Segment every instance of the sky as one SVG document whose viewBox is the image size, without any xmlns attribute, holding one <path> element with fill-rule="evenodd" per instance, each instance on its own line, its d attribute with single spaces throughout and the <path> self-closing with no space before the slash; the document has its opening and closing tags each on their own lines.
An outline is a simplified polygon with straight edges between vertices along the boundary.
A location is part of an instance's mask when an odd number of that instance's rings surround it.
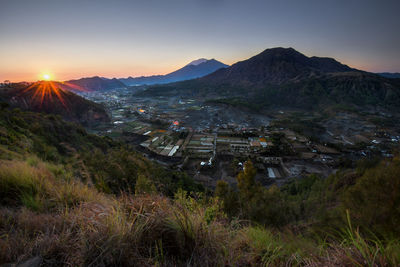
<svg viewBox="0 0 400 267">
<path fill-rule="evenodd" d="M 308 56 L 332 57 L 353 67 L 373 72 L 400 72 L 400 0 L 189 0 L 18 0 L 0 0 L 0 81 L 7 79 L 13 81 L 37 81 L 45 72 L 57 81 L 90 76 L 119 77 L 165 74 L 175 70 L 198 58 L 214 58 L 227 64 L 231 64 L 246 59 L 272 47 L 292 47 Z"/>
</svg>

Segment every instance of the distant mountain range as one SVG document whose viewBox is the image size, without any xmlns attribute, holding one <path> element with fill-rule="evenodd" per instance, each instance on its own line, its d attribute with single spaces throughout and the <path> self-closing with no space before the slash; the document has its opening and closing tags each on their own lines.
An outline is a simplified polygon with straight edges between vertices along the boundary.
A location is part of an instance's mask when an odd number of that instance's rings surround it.
<svg viewBox="0 0 400 267">
<path fill-rule="evenodd" d="M 124 88 L 127 86 L 116 78 L 110 79 L 97 76 L 93 76 L 95 77 L 81 78 L 82 79 L 71 80 L 67 81 L 60 85 L 64 88 L 63 89 L 75 91 L 101 91 L 115 89 Z"/>
<path fill-rule="evenodd" d="M 390 79 L 371 73 L 351 68 L 331 58 L 308 57 L 291 48 L 271 48 L 249 59 L 236 63 L 229 67 L 218 70 L 204 77 L 192 80 L 163 85 L 153 86 L 138 94 L 151 96 L 158 95 L 183 95 L 207 99 L 222 100 L 229 103 L 242 103 L 250 107 L 265 108 L 275 106 L 286 106 L 302 108 L 308 108 L 317 107 L 322 104 L 371 105 L 379 105 L 387 107 L 400 106 L 400 82 L 396 79 Z"/>
<path fill-rule="evenodd" d="M 394 73 L 385 72 L 381 73 L 375 73 L 383 77 L 390 78 L 400 78 L 400 73 Z"/>
<path fill-rule="evenodd" d="M 118 79 L 126 85 L 130 86 L 141 85 L 146 85 L 163 84 L 199 78 L 214 72 L 214 71 L 228 67 L 228 65 L 222 63 L 214 59 L 209 60 L 205 59 L 200 59 L 193 61 L 182 68 L 168 74 L 164 75 L 160 75 L 136 77 L 135 78 L 131 77 Z"/>
<path fill-rule="evenodd" d="M 100 91 L 124 88 L 131 86 L 147 85 L 162 84 L 187 80 L 202 77 L 211 73 L 219 69 L 228 67 L 228 66 L 214 59 L 209 60 L 202 58 L 191 62 L 182 68 L 165 75 L 160 75 L 136 77 L 120 78 L 121 79 L 113 78 L 112 79 L 96 76 L 77 79 L 73 80 L 69 80 L 59 84 L 59 86 L 65 90 L 74 91 Z"/>
<path fill-rule="evenodd" d="M 48 82 L 42 81 L 27 85 L 22 83 L 10 84 L 0 89 L 0 102 L 5 102 L 13 107 L 17 107 L 23 110 L 27 110 L 37 112 L 42 112 L 50 114 L 60 115 L 65 120 L 79 123 L 86 126 L 91 126 L 98 123 L 109 122 L 110 118 L 102 106 L 77 95 L 72 92 L 61 89 L 58 82 Z"/>
</svg>

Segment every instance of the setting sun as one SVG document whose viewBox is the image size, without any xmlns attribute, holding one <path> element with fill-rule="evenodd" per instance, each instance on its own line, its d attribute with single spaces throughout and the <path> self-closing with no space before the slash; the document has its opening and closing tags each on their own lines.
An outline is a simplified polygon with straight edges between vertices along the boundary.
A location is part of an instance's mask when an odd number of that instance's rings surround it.
<svg viewBox="0 0 400 267">
<path fill-rule="evenodd" d="M 46 80 L 50 80 L 50 78 L 51 78 L 49 74 L 43 74 L 43 79 Z"/>
</svg>

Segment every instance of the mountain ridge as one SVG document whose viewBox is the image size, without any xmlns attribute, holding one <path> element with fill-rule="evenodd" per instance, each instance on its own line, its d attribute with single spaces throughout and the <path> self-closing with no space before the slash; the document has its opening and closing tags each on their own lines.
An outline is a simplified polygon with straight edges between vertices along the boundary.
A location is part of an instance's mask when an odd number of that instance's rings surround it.
<svg viewBox="0 0 400 267">
<path fill-rule="evenodd" d="M 206 59 L 199 59 L 193 61 L 181 68 L 165 75 L 158 75 L 148 76 L 121 78 L 119 80 L 128 86 L 137 85 L 145 85 L 162 84 L 181 81 L 193 79 L 197 78 L 202 77 L 213 72 L 222 68 L 228 67 L 229 66 L 214 59 L 203 61 Z M 192 63 L 195 62 L 195 64 Z"/>
<path fill-rule="evenodd" d="M 65 81 L 61 86 L 63 86 L 63 90 L 64 89 L 75 91 L 99 91 L 115 89 L 124 88 L 126 87 L 126 85 L 122 83 L 122 82 L 115 78 L 110 79 L 102 77 L 96 76 L 92 76 L 94 77 L 87 77 Z"/>
<path fill-rule="evenodd" d="M 266 49 L 266 50 L 246 60 L 238 62 L 227 68 L 218 70 L 206 76 L 192 80 L 151 87 L 138 94 L 151 96 L 160 95 L 175 95 L 195 97 L 206 99 L 219 99 L 236 97 L 249 104 L 263 108 L 278 106 L 282 107 L 315 108 L 322 104 L 337 104 L 342 102 L 351 105 L 379 105 L 387 107 L 400 107 L 400 83 L 395 79 L 389 79 L 375 74 L 352 68 L 339 62 L 332 58 L 320 57 L 308 57 L 292 48 L 278 48 Z"/>
</svg>

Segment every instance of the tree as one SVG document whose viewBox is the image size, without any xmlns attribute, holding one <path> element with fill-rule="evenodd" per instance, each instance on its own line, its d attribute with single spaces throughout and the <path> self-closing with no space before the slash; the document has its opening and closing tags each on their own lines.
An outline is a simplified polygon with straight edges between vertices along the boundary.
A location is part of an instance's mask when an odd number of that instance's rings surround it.
<svg viewBox="0 0 400 267">
<path fill-rule="evenodd" d="M 391 161 L 383 161 L 377 166 L 366 170 L 364 174 L 357 180 L 355 185 L 350 187 L 343 196 L 343 208 L 349 210 L 355 224 L 358 224 L 376 232 L 385 233 L 394 231 L 396 234 L 400 234 L 399 226 L 400 220 L 400 158 L 395 158 Z"/>
<path fill-rule="evenodd" d="M 229 190 L 229 186 L 227 182 L 222 180 L 218 180 L 216 186 L 215 192 L 214 194 L 221 199 L 225 199 L 223 198 L 228 194 Z"/>
<path fill-rule="evenodd" d="M 239 197 L 240 215 L 245 218 L 250 219 L 254 216 L 255 210 L 259 210 L 262 205 L 260 206 L 262 198 L 262 187 L 260 184 L 256 184 L 255 178 L 256 174 L 256 170 L 250 160 L 249 160 L 244 163 L 243 171 L 240 172 L 237 177 L 237 181 L 239 192 Z"/>
<path fill-rule="evenodd" d="M 256 184 L 255 180 L 256 170 L 250 160 L 249 160 L 245 162 L 244 166 L 243 171 L 238 174 L 237 179 L 238 187 L 241 197 L 244 200 L 249 200 L 252 196 L 254 193 Z"/>
<path fill-rule="evenodd" d="M 238 210 L 238 197 L 237 192 L 234 191 L 229 185 L 226 181 L 220 180 L 217 183 L 214 195 L 220 199 L 223 203 L 223 208 L 226 214 L 230 217 L 232 217 L 236 215 Z"/>
</svg>

